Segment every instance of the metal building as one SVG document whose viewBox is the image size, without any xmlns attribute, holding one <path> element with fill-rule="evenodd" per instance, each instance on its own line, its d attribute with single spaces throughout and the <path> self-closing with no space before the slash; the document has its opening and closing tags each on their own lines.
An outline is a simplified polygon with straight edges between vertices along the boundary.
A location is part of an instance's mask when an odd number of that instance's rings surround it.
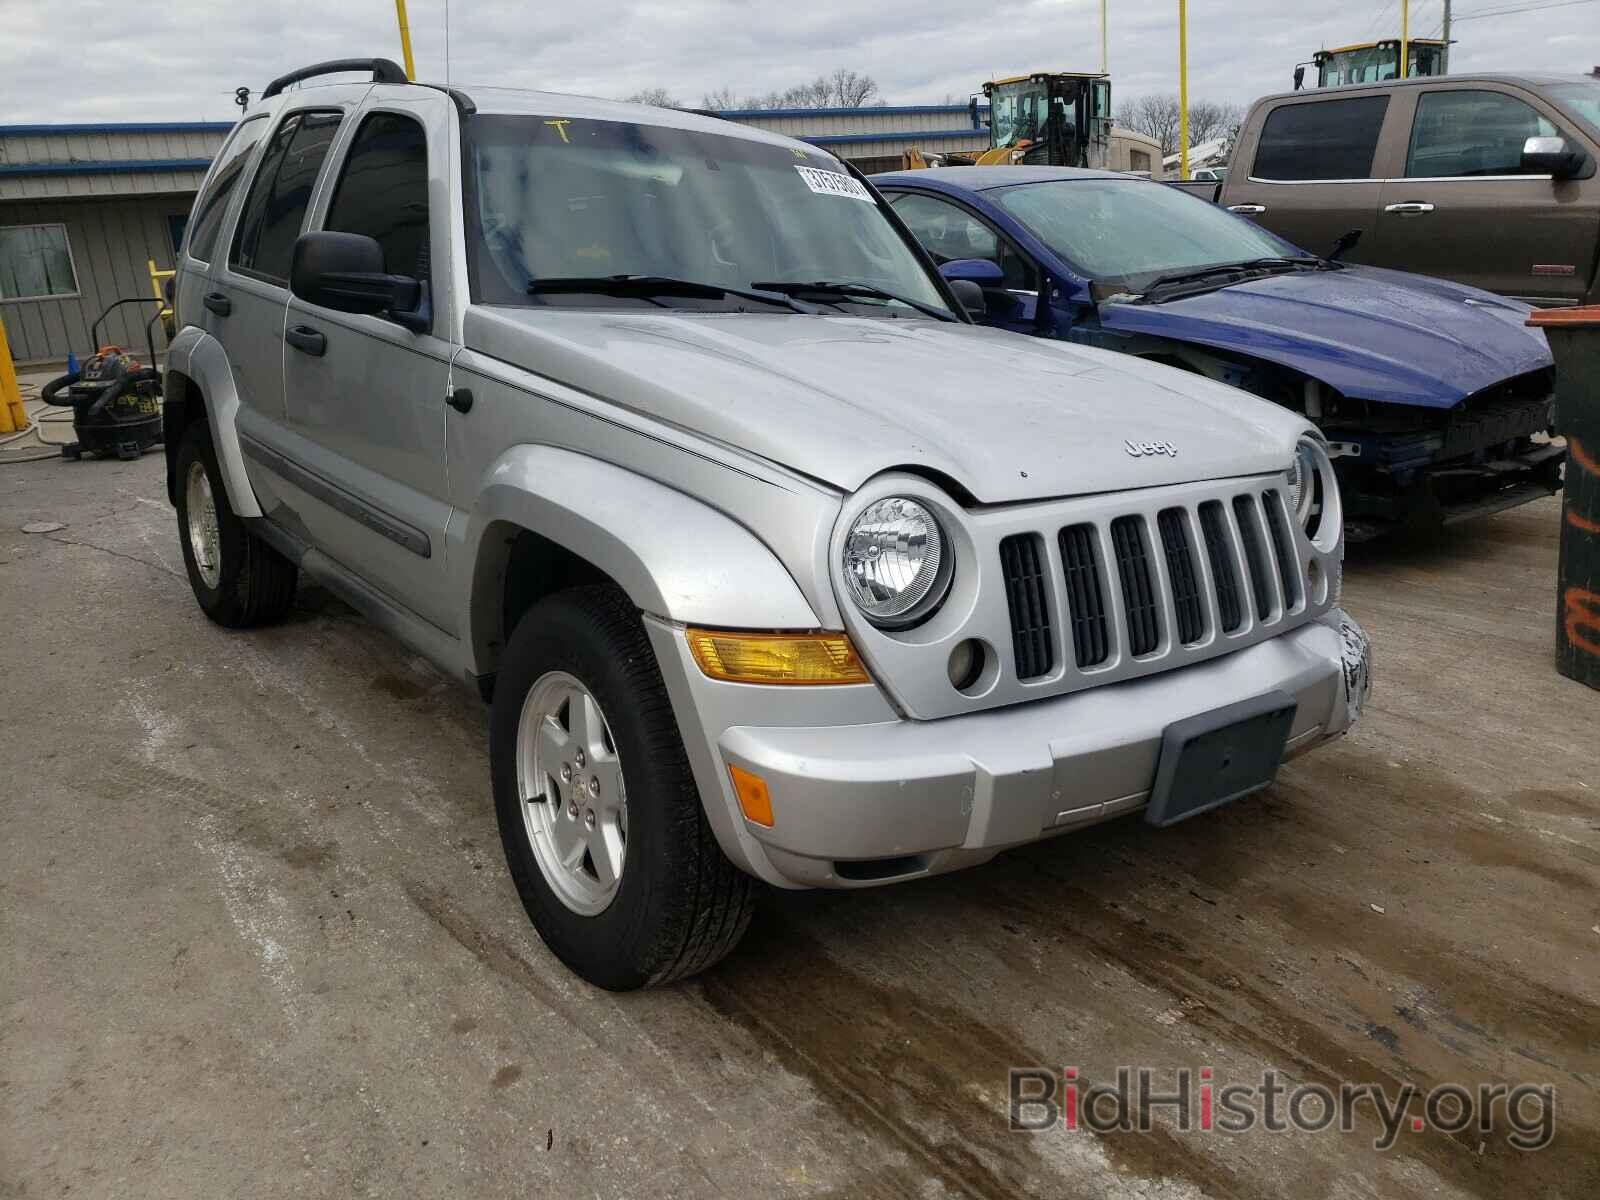
<svg viewBox="0 0 1600 1200">
<path fill-rule="evenodd" d="M 90 351 L 90 324 L 105 307 L 122 296 L 152 296 L 148 262 L 171 268 L 193 196 L 231 124 L 193 122 L 97 125 L 0 125 L 0 310 L 14 358 L 20 363 L 50 363 Z M 144 321 L 156 311 L 152 304 L 147 313 L 132 305 L 113 315 L 103 338 L 132 348 L 145 346 Z M 158 353 L 164 345 L 159 326 L 155 334 Z"/>
</svg>

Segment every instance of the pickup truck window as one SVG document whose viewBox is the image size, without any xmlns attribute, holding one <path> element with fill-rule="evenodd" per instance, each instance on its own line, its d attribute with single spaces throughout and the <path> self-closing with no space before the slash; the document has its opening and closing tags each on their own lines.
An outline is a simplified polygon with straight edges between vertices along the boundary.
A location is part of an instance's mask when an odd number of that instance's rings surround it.
<svg viewBox="0 0 1600 1200">
<path fill-rule="evenodd" d="M 1260 137 L 1252 174 L 1256 178 L 1277 181 L 1364 179 L 1370 176 L 1389 97 L 1369 96 L 1335 100 L 1317 100 L 1281 105 L 1268 115 Z"/>
<path fill-rule="evenodd" d="M 1555 126 L 1521 99 L 1496 91 L 1441 90 L 1425 92 L 1418 99 L 1405 172 L 1409 178 L 1510 175 L 1522 173 L 1521 154 L 1527 137 L 1555 135 Z"/>
<path fill-rule="evenodd" d="M 1600 79 L 1595 82 L 1579 82 L 1563 84 L 1547 85 L 1542 90 L 1547 97 L 1588 128 L 1593 137 L 1600 138 Z"/>
<path fill-rule="evenodd" d="M 1292 246 L 1253 223 L 1164 185 L 1134 180 L 1083 179 L 1050 181 L 994 189 L 989 195 L 1078 272 L 1093 281 L 1126 280 L 1207 266 L 1299 254 Z"/>
<path fill-rule="evenodd" d="M 279 126 L 267 148 L 240 217 L 228 265 L 235 270 L 279 284 L 286 284 L 294 245 L 299 235 L 315 182 L 343 115 L 336 110 L 293 113 Z"/>
<path fill-rule="evenodd" d="M 327 230 L 363 234 L 376 239 L 383 251 L 386 271 L 424 280 L 429 278 L 428 244 L 429 226 L 427 146 L 424 131 L 415 120 L 399 114 L 379 112 L 367 117 L 356 133 L 325 222 Z"/>
<path fill-rule="evenodd" d="M 467 121 L 466 194 L 468 261 L 473 298 L 484 303 L 638 307 L 639 297 L 551 287 L 529 295 L 530 283 L 615 276 L 661 277 L 748 290 L 754 281 L 820 281 L 861 283 L 948 312 L 943 297 L 910 243 L 889 222 L 874 196 L 828 155 L 744 136 L 553 115 L 545 116 L 478 115 Z M 861 299 L 863 306 L 883 307 L 884 301 Z"/>
</svg>

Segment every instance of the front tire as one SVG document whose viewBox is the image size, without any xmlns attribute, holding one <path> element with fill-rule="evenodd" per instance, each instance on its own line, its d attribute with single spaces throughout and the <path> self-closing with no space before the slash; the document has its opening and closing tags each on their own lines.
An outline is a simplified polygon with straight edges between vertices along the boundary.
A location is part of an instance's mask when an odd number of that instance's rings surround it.
<svg viewBox="0 0 1600 1200">
<path fill-rule="evenodd" d="M 699 972 L 721 959 L 739 942 L 753 912 L 754 882 L 728 862 L 708 825 L 659 670 L 636 609 L 613 587 L 593 586 L 558 593 L 531 607 L 512 635 L 497 676 L 491 713 L 490 757 L 498 820 L 510 871 L 528 915 L 546 944 L 569 968 L 590 982 L 613 991 L 659 985 Z"/>
<path fill-rule="evenodd" d="M 178 527 L 186 571 L 198 605 L 213 622 L 228 628 L 244 628 L 279 620 L 291 607 L 297 579 L 297 566 L 252 534 L 230 506 L 208 427 L 202 421 L 190 426 L 181 440 L 176 463 Z"/>
</svg>

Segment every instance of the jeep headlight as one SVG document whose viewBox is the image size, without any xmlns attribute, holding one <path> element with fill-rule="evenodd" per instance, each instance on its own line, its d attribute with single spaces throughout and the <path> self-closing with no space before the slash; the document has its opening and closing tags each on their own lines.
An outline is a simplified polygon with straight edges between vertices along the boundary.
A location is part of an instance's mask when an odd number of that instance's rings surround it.
<svg viewBox="0 0 1600 1200">
<path fill-rule="evenodd" d="M 1320 438 L 1307 433 L 1300 438 L 1287 473 L 1289 504 L 1307 537 L 1320 549 L 1331 552 L 1341 535 L 1342 511 L 1337 480 L 1330 455 Z"/>
<path fill-rule="evenodd" d="M 888 496 L 869 505 L 853 522 L 843 545 L 843 575 L 852 600 L 869 621 L 880 628 L 899 629 L 913 626 L 932 614 L 945 599 L 953 573 L 953 557 L 946 536 L 933 512 L 913 499 Z"/>
</svg>

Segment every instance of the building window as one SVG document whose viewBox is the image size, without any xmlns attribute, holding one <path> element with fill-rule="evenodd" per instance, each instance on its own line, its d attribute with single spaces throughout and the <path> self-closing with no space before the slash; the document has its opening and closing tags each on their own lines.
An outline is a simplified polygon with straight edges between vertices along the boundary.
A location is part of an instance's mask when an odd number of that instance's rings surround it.
<svg viewBox="0 0 1600 1200">
<path fill-rule="evenodd" d="M 1130 171 L 1149 173 L 1152 169 L 1152 162 L 1150 154 L 1146 151 L 1129 148 Z"/>
<path fill-rule="evenodd" d="M 0 300 L 9 301 L 77 296 L 79 290 L 66 230 L 63 223 L 0 227 Z"/>
</svg>

